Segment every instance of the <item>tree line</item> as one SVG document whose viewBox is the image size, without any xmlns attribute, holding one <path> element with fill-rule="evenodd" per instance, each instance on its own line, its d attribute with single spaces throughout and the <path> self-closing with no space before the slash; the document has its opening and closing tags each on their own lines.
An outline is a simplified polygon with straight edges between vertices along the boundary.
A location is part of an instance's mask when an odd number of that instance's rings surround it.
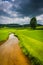
<svg viewBox="0 0 43 65">
<path fill-rule="evenodd" d="M 0 27 L 31 27 L 31 29 L 36 29 L 37 25 L 38 25 L 37 22 L 36 17 L 33 17 L 32 19 L 31 17 L 30 24 L 18 25 L 20 24 L 0 24 Z"/>
</svg>

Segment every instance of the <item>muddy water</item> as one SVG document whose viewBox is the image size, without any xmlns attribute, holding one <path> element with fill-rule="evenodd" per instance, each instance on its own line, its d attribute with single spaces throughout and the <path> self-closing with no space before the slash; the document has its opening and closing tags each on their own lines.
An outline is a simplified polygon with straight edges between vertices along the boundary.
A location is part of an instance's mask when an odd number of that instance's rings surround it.
<svg viewBox="0 0 43 65">
<path fill-rule="evenodd" d="M 31 65 L 30 62 L 31 61 L 27 59 L 27 58 L 23 53 L 20 48 L 18 44 L 19 44 L 19 41 L 17 37 L 15 36 L 13 35 L 15 34 L 10 34 L 8 39 L 5 43 L 0 46 L 0 65 Z"/>
</svg>

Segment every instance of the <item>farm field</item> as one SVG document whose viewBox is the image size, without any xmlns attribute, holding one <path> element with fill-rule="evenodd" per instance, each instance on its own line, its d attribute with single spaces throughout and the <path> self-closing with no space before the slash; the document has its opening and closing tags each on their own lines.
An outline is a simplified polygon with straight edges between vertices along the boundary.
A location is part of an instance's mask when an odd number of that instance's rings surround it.
<svg viewBox="0 0 43 65">
<path fill-rule="evenodd" d="M 9 34 L 12 33 L 13 33 L 19 38 L 20 42 L 20 44 L 19 42 L 20 46 L 25 54 L 26 55 L 30 58 L 33 65 L 37 65 L 40 64 L 38 65 L 43 65 L 43 30 L 32 30 L 28 28 L 0 28 L 0 44 L 1 46 L 1 42 L 8 39 Z M 37 64 L 35 64 L 35 63 L 36 63 Z"/>
</svg>

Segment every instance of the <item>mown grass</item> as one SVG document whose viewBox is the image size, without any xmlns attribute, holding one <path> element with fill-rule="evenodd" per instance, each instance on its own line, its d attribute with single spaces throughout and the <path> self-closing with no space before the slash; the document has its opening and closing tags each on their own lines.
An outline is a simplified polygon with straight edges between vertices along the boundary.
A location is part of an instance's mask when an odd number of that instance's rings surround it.
<svg viewBox="0 0 43 65">
<path fill-rule="evenodd" d="M 31 59 L 33 65 L 43 65 L 43 30 L 32 30 L 28 28 L 15 28 L 17 29 L 13 28 L 1 28 L 0 31 L 0 41 L 6 40 L 11 32 L 14 33 L 19 37 L 20 41 L 20 46 L 22 47 L 23 51 L 25 54 L 26 55 Z"/>
</svg>

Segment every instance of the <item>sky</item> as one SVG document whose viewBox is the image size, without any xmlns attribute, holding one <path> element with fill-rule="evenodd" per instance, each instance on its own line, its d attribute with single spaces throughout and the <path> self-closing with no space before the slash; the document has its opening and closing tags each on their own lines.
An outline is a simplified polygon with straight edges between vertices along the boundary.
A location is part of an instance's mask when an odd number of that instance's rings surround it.
<svg viewBox="0 0 43 65">
<path fill-rule="evenodd" d="M 0 0 L 0 24 L 10 24 L 11 23 L 23 25 L 24 24 L 29 24 L 31 19 L 31 18 L 35 16 L 37 20 L 37 24 L 38 23 L 43 25 L 43 0 Z"/>
</svg>

